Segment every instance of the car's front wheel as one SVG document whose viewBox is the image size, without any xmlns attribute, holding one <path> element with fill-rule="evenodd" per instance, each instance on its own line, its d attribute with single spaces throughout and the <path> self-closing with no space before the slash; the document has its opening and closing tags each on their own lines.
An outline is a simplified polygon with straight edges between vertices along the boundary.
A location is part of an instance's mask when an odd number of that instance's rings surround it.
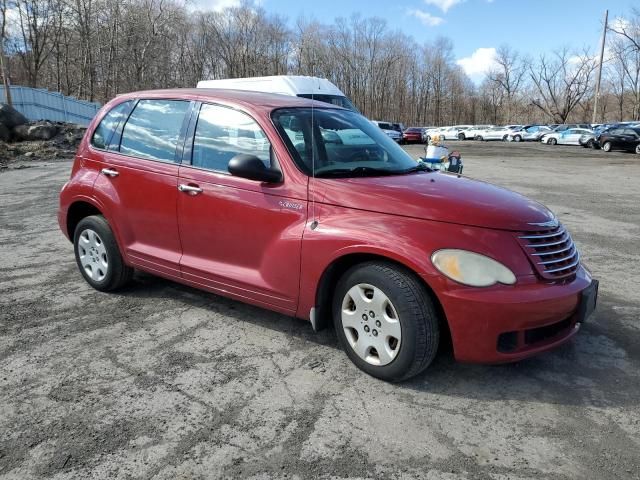
<svg viewBox="0 0 640 480">
<path fill-rule="evenodd" d="M 610 142 L 605 142 L 602 146 L 602 150 L 606 152 L 610 152 L 612 146 Z"/>
<path fill-rule="evenodd" d="M 476 138 L 477 141 L 482 141 L 484 140 L 482 136 L 480 135 L 479 134 Z"/>
<path fill-rule="evenodd" d="M 522 141 L 522 137 L 519 135 L 517 135 L 513 137 L 513 140 L 516 142 L 520 142 Z"/>
<path fill-rule="evenodd" d="M 348 356 L 358 368 L 375 377 L 388 381 L 400 381 L 418 374 L 430 364 L 437 351 L 439 340 L 438 318 L 427 289 L 409 272 L 387 262 L 369 262 L 354 266 L 343 275 L 335 289 L 333 303 L 333 314 L 337 335 Z"/>
<path fill-rule="evenodd" d="M 638 144 L 637 146 L 636 144 L 635 152 L 636 154 L 640 154 L 640 144 Z"/>
<path fill-rule="evenodd" d="M 555 145 L 557 144 L 557 140 L 553 137 L 548 139 L 547 143 L 551 145 Z"/>
<path fill-rule="evenodd" d="M 78 267 L 85 280 L 94 288 L 100 291 L 112 291 L 122 287 L 132 278 L 133 269 L 125 265 L 113 233 L 108 223 L 102 215 L 94 215 L 82 219 L 78 224 L 74 233 L 74 244 L 75 256 Z"/>
</svg>

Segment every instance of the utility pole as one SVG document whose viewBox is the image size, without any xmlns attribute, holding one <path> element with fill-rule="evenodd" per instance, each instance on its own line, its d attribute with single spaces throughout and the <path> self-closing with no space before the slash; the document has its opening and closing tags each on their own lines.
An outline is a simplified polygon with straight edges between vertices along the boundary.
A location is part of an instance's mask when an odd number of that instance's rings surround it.
<svg viewBox="0 0 640 480">
<path fill-rule="evenodd" d="M 592 122 L 594 125 L 597 121 L 597 115 L 598 103 L 600 95 L 600 91 L 602 71 L 602 66 L 604 57 L 604 53 L 606 40 L 606 34 L 608 26 L 608 10 L 605 10 L 603 31 L 602 35 L 600 52 L 596 85 L 596 86 L 593 115 Z"/>
</svg>

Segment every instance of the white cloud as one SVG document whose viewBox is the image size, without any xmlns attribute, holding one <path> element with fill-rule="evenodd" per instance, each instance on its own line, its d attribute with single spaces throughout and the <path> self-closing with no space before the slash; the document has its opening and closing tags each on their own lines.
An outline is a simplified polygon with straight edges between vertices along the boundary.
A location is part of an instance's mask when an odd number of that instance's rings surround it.
<svg viewBox="0 0 640 480">
<path fill-rule="evenodd" d="M 192 0 L 192 3 L 196 9 L 208 11 L 212 11 L 219 12 L 224 10 L 228 8 L 238 7 L 242 4 L 242 0 Z M 262 7 L 264 3 L 264 0 L 253 0 L 248 4 L 257 7 Z"/>
<path fill-rule="evenodd" d="M 627 30 L 631 27 L 631 23 L 626 19 L 622 17 L 618 17 L 611 21 L 609 27 L 617 31 Z"/>
<path fill-rule="evenodd" d="M 432 26 L 437 26 L 443 23 L 444 19 L 442 17 L 438 17 L 430 14 L 419 9 L 410 9 L 406 12 L 410 15 L 413 16 L 422 22 L 424 25 L 434 27 Z"/>
<path fill-rule="evenodd" d="M 424 0 L 424 3 L 428 5 L 434 6 L 442 10 L 443 13 L 447 13 L 448 10 L 457 4 L 461 3 L 466 0 Z"/>
<path fill-rule="evenodd" d="M 210 0 L 206 1 L 199 0 L 201 1 L 197 1 L 198 5 L 203 9 L 216 11 L 218 12 L 231 7 L 236 7 L 240 5 L 240 0 Z"/>
<path fill-rule="evenodd" d="M 489 72 L 496 64 L 496 48 L 491 47 L 489 48 L 479 48 L 473 52 L 470 56 L 457 60 L 456 63 L 463 68 L 466 74 L 472 77 L 477 77 L 482 76 Z"/>
</svg>

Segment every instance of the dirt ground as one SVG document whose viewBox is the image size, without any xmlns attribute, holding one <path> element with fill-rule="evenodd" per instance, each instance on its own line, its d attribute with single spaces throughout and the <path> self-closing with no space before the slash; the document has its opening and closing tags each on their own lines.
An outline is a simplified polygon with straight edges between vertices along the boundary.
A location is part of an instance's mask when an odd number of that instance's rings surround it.
<svg viewBox="0 0 640 480">
<path fill-rule="evenodd" d="M 601 282 L 598 312 L 571 343 L 553 352 L 517 364 L 494 366 L 456 364 L 445 350 L 421 376 L 396 386 L 376 380 L 357 370 L 338 347 L 333 331 L 314 334 L 309 324 L 140 273 L 132 286 L 116 295 L 94 292 L 77 272 L 71 244 L 59 232 L 56 221 L 57 194 L 70 173 L 69 161 L 15 163 L 0 173 L 0 477 L 6 479 L 45 478 L 68 479 L 107 478 L 284 478 L 567 479 L 638 479 L 640 471 L 640 156 L 547 145 L 457 142 L 465 162 L 465 174 L 507 186 L 548 204 L 571 230 L 586 263 Z M 407 147 L 415 155 L 422 147 Z"/>
</svg>

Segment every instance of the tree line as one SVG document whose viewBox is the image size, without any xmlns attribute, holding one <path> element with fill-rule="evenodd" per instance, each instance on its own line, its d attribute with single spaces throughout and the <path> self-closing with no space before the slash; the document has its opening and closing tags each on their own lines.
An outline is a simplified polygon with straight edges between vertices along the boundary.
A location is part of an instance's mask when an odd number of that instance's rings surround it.
<svg viewBox="0 0 640 480">
<path fill-rule="evenodd" d="M 390 28 L 384 19 L 359 16 L 340 18 L 329 24 L 302 17 L 292 21 L 248 2 L 218 11 L 197 11 L 181 0 L 0 0 L 0 70 L 6 83 L 46 88 L 87 100 L 104 102 L 118 94 L 135 90 L 195 86 L 199 80 L 206 79 L 289 74 L 326 77 L 338 86 L 367 117 L 418 125 L 543 122 L 547 123 L 584 122 L 592 120 L 597 59 L 591 50 L 574 51 L 566 47 L 531 58 L 505 45 L 498 49 L 493 67 L 479 85 L 474 84 L 456 62 L 452 40 L 443 37 L 421 44 L 401 32 Z M 640 119 L 640 10 L 635 9 L 624 19 L 617 19 L 610 29 L 598 111 L 599 121 Z"/>
</svg>

